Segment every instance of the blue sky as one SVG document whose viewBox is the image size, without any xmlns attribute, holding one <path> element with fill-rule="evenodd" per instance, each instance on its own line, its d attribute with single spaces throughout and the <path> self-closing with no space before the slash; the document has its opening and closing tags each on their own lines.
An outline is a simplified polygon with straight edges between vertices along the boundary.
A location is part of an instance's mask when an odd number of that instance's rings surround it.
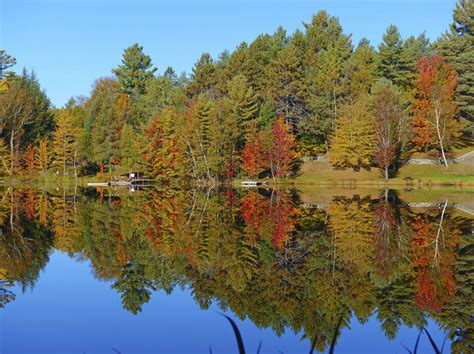
<svg viewBox="0 0 474 354">
<path fill-rule="evenodd" d="M 24 67 L 34 69 L 55 106 L 62 106 L 70 96 L 89 94 L 94 80 L 100 77 L 110 75 L 111 69 L 120 64 L 122 49 L 136 42 L 141 43 L 161 73 L 168 66 L 173 66 L 177 72 L 189 72 L 201 53 L 207 51 L 215 57 L 225 49 L 233 50 L 241 41 L 251 41 L 259 34 L 273 32 L 280 24 L 290 32 L 302 27 L 302 21 L 309 22 L 312 14 L 323 8 L 339 18 L 346 33 L 352 33 L 354 44 L 365 36 L 376 46 L 388 24 L 396 24 L 404 37 L 425 31 L 430 39 L 436 39 L 451 23 L 456 0 L 241 0 L 82 0 L 0 0 L 0 47 L 18 59 L 17 71 Z"/>
</svg>

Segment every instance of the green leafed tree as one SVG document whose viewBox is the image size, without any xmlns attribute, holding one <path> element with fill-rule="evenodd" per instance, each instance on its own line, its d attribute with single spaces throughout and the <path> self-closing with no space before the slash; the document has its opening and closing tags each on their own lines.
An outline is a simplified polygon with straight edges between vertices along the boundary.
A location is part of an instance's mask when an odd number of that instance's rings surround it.
<svg viewBox="0 0 474 354">
<path fill-rule="evenodd" d="M 379 77 L 385 78 L 397 85 L 404 81 L 404 78 L 407 73 L 402 61 L 403 39 L 402 39 L 398 29 L 395 25 L 390 25 L 387 29 L 382 38 L 382 42 L 379 44 L 378 48 L 377 73 Z"/>
<path fill-rule="evenodd" d="M 194 66 L 192 70 L 191 80 L 187 87 L 187 92 L 188 96 L 193 97 L 201 94 L 205 94 L 210 97 L 214 97 L 214 90 L 216 82 L 215 77 L 215 64 L 212 58 L 209 53 L 203 53 Z"/>
<path fill-rule="evenodd" d="M 302 64 L 298 57 L 296 47 L 290 46 L 280 51 L 275 61 L 268 67 L 268 89 L 273 100 L 277 114 L 286 116 L 286 121 L 294 130 L 299 122 L 302 116 L 306 114 L 307 110 L 305 105 L 304 96 L 303 71 Z"/>
<path fill-rule="evenodd" d="M 16 65 L 16 58 L 15 58 L 8 54 L 5 50 L 1 49 L 0 50 L 0 81 L 4 76 L 4 70 L 5 70 L 15 65 Z"/>
<path fill-rule="evenodd" d="M 117 76 L 122 91 L 131 97 L 135 98 L 145 93 L 146 84 L 148 80 L 152 78 L 156 70 L 153 66 L 150 56 L 144 54 L 143 47 L 136 43 L 124 50 L 124 51 L 121 65 L 111 71 Z"/>
<path fill-rule="evenodd" d="M 454 22 L 451 24 L 450 28 L 439 40 L 436 44 L 436 49 L 444 58 L 449 63 L 454 66 L 458 76 L 458 82 L 456 94 L 461 116 L 467 120 L 474 121 L 474 0 L 460 0 L 457 3 L 453 13 L 453 18 Z"/>
</svg>

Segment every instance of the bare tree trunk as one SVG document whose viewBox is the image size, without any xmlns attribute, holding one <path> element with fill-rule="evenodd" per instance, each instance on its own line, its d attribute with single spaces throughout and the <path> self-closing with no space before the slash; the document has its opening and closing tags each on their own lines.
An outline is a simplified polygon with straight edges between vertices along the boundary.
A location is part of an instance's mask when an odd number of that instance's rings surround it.
<svg viewBox="0 0 474 354">
<path fill-rule="evenodd" d="M 75 146 L 74 156 L 73 159 L 74 159 L 73 162 L 75 178 L 76 179 L 78 178 L 77 169 L 77 162 L 76 164 L 77 158 L 77 147 Z"/>
<path fill-rule="evenodd" d="M 441 151 L 443 162 L 446 168 L 448 168 L 448 165 L 445 153 L 443 141 L 444 141 L 444 135 L 441 134 L 440 120 L 441 120 L 440 104 L 439 99 L 436 102 L 435 109 L 436 129 L 438 137 L 438 139 Z"/>
<path fill-rule="evenodd" d="M 10 166 L 10 175 L 14 174 L 13 173 L 14 167 L 14 131 L 12 128 L 10 139 L 10 159 L 11 157 Z"/>
<path fill-rule="evenodd" d="M 389 178 L 388 170 L 389 166 L 387 165 L 385 165 L 385 170 L 384 168 L 385 174 L 385 179 L 388 180 Z"/>
<path fill-rule="evenodd" d="M 440 236 L 443 232 L 443 222 L 446 210 L 448 204 L 448 200 L 446 200 L 443 207 L 440 219 L 440 221 L 438 229 L 436 238 L 434 241 L 435 245 L 434 262 L 437 265 L 439 258 L 439 240 Z"/>
</svg>

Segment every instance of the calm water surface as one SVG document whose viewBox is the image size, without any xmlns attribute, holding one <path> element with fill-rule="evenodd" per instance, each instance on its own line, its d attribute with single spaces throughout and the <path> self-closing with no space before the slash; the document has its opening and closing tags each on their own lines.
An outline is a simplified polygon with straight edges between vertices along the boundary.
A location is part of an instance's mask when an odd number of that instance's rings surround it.
<svg viewBox="0 0 474 354">
<path fill-rule="evenodd" d="M 472 297 L 474 256 L 472 194 L 459 192 L 393 191 L 294 191 L 263 189 L 210 191 L 182 190 L 170 188 L 130 192 L 126 190 L 44 190 L 7 188 L 0 191 L 0 353 L 210 353 L 238 353 L 233 329 L 221 312 L 233 318 L 244 339 L 247 353 L 256 353 L 261 341 L 261 353 L 294 353 L 327 352 L 336 332 L 335 353 L 407 353 L 404 345 L 412 351 L 421 328 L 426 328 L 439 348 L 447 338 L 443 352 L 473 353 L 473 304 Z M 435 353 L 425 332 L 420 338 L 418 353 Z"/>
</svg>

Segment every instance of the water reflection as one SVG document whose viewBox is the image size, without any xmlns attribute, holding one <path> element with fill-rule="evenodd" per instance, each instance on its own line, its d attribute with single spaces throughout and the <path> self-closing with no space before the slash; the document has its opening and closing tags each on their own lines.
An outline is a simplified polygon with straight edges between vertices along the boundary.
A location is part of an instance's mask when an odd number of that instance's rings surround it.
<svg viewBox="0 0 474 354">
<path fill-rule="evenodd" d="M 63 190 L 52 193 L 31 189 L 5 189 L 0 191 L 0 308 L 16 299 L 9 287 L 14 283 L 25 289 L 33 287 L 54 248 L 67 253 L 73 258 L 90 260 L 96 279 L 112 281 L 112 287 L 120 296 L 124 309 L 137 314 L 158 288 L 170 294 L 176 286 L 186 286 L 202 309 L 207 309 L 213 301 L 242 318 L 250 318 L 258 327 L 270 327 L 279 335 L 287 328 L 303 333 L 320 352 L 327 348 L 339 323 L 346 328 L 354 315 L 362 324 L 375 314 L 386 337 L 395 338 L 401 325 L 423 327 L 431 317 L 444 329 L 452 340 L 452 352 L 469 352 L 473 347 L 472 309 L 473 244 L 471 237 L 472 220 L 446 202 L 411 206 L 399 199 L 394 191 L 383 191 L 380 196 L 334 196 L 325 204 L 303 204 L 296 192 L 266 189 L 209 191 L 152 188 L 138 193 L 86 190 L 79 194 Z"/>
</svg>

